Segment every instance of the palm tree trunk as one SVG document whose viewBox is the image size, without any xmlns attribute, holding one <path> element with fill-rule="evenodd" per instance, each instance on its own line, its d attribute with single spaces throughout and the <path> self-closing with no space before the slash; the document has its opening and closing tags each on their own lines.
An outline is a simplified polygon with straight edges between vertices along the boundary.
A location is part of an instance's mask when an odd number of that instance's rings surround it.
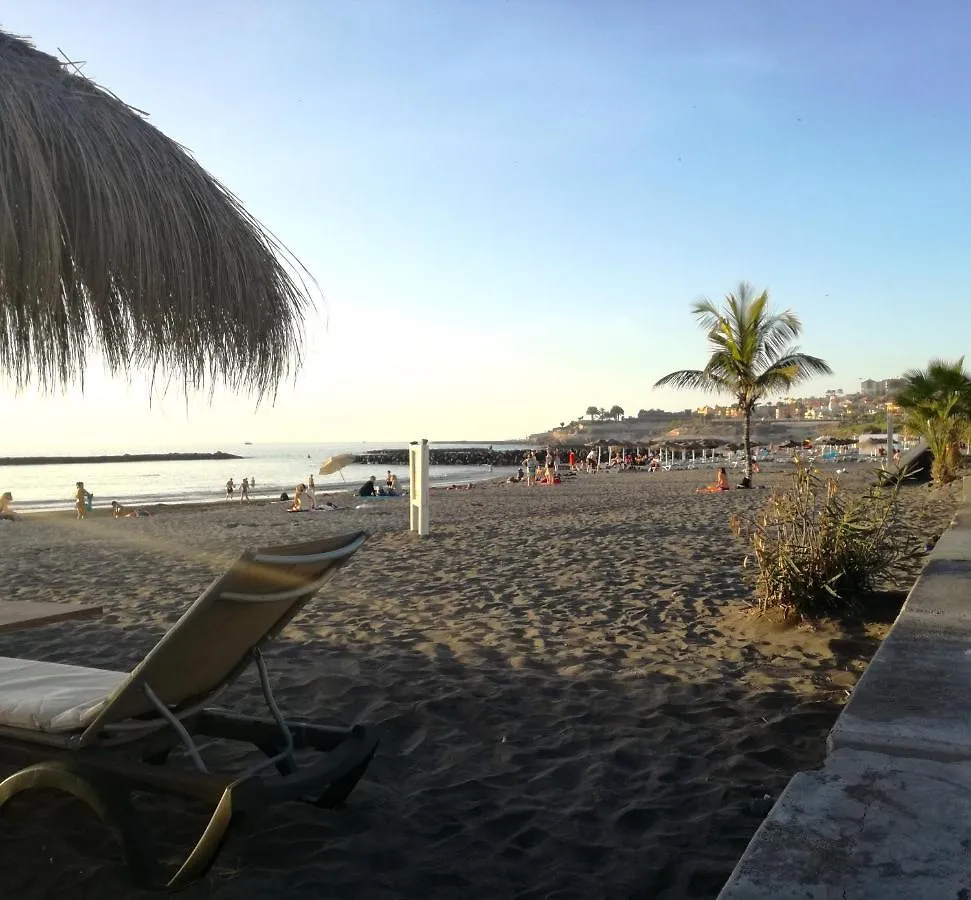
<svg viewBox="0 0 971 900">
<path fill-rule="evenodd" d="M 747 487 L 751 485 L 752 469 L 751 430 L 751 417 L 752 411 L 747 405 L 742 408 L 744 418 L 743 429 L 743 445 L 745 456 L 744 483 Z"/>
</svg>

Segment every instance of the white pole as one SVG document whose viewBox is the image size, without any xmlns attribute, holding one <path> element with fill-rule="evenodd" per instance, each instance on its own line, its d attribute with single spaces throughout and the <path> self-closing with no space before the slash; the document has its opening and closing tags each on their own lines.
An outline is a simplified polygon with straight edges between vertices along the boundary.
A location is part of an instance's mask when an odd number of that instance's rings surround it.
<svg viewBox="0 0 971 900">
<path fill-rule="evenodd" d="M 429 448 L 427 439 L 423 439 L 419 442 L 412 442 L 409 449 L 410 499 L 410 531 L 416 531 L 421 536 L 427 535 L 430 531 L 430 489 L 428 473 L 429 465 Z"/>
</svg>

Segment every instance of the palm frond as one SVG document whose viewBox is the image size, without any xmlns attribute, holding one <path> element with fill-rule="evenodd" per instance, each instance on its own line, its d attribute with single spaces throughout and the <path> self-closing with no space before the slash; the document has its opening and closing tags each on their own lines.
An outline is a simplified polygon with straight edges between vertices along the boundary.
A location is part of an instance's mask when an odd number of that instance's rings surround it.
<svg viewBox="0 0 971 900">
<path fill-rule="evenodd" d="M 698 390 L 708 392 L 714 392 L 722 389 L 718 381 L 714 379 L 704 370 L 680 370 L 665 375 L 654 384 L 654 388 L 671 386 L 680 389 Z"/>
<path fill-rule="evenodd" d="M 21 386 L 32 380 L 48 387 L 82 377 L 91 349 L 99 349 L 112 372 L 143 365 L 174 374 L 193 387 L 223 379 L 230 387 L 266 394 L 300 364 L 301 322 L 316 289 L 313 280 L 285 248 L 244 209 L 237 198 L 206 172 L 183 148 L 149 124 L 141 114 L 23 40 L 0 31 L 0 366 Z"/>
<path fill-rule="evenodd" d="M 781 370 L 786 369 L 792 370 L 795 383 L 816 376 L 832 374 L 832 368 L 821 358 L 802 353 L 797 347 L 790 347 L 785 354 L 777 358 L 765 372 L 770 372 L 775 369 Z"/>
</svg>

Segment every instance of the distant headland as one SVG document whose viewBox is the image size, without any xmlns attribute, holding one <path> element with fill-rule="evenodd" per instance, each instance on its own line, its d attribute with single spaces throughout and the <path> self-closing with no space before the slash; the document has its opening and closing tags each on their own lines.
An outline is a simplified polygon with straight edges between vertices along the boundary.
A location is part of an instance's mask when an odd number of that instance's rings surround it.
<svg viewBox="0 0 971 900">
<path fill-rule="evenodd" d="M 241 459 L 245 457 L 218 451 L 213 453 L 156 453 L 85 456 L 60 456 L 0 457 L 0 466 L 56 465 L 61 464 L 88 464 L 142 462 L 161 462 Z"/>
</svg>

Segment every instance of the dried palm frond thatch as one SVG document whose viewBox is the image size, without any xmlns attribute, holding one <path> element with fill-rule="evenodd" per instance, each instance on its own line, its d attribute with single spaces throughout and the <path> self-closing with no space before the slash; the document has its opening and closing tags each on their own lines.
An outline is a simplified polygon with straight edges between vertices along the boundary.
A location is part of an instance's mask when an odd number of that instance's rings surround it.
<svg viewBox="0 0 971 900">
<path fill-rule="evenodd" d="M 89 350 L 98 348 L 113 373 L 137 366 L 173 373 L 195 388 L 223 378 L 228 386 L 266 393 L 300 363 L 298 328 L 310 299 L 302 268 L 235 198 L 180 147 L 122 101 L 23 40 L 0 31 L 0 366 L 20 387 L 31 381 L 49 387 L 83 377 Z"/>
</svg>

